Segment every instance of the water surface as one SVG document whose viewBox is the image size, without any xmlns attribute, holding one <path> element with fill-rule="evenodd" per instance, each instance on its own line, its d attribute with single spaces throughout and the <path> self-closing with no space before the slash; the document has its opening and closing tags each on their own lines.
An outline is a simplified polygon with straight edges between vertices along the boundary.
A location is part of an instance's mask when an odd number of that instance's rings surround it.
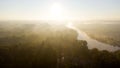
<svg viewBox="0 0 120 68">
<path fill-rule="evenodd" d="M 120 47 L 115 46 L 117 47 L 104 43 L 103 43 L 91 38 L 84 32 L 74 26 L 73 23 L 68 23 L 66 26 L 67 28 L 72 29 L 76 31 L 78 35 L 77 38 L 77 40 L 86 40 L 88 44 L 89 45 L 87 45 L 89 49 L 97 48 L 98 50 L 102 50 L 113 51 L 120 50 Z"/>
</svg>

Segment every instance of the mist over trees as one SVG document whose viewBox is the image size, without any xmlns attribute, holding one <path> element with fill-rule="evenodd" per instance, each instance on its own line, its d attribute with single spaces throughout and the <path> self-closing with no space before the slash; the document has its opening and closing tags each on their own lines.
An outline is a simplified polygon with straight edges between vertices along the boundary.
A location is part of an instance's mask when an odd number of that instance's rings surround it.
<svg viewBox="0 0 120 68">
<path fill-rule="evenodd" d="M 90 50 L 88 49 L 87 44 L 88 44 L 86 40 L 79 40 L 79 41 L 76 39 L 77 35 L 78 34 L 74 31 L 66 28 L 62 26 L 52 26 L 48 24 L 41 24 L 37 29 L 36 26 L 33 24 L 22 24 L 12 25 L 14 24 L 6 26 L 2 25 L 1 25 L 2 27 L 0 29 L 0 68 L 119 68 L 120 66 L 120 51 L 111 52 L 105 51 L 107 50 L 99 51 L 99 50 L 95 48 Z M 56 28 L 57 27 L 59 28 Z"/>
</svg>

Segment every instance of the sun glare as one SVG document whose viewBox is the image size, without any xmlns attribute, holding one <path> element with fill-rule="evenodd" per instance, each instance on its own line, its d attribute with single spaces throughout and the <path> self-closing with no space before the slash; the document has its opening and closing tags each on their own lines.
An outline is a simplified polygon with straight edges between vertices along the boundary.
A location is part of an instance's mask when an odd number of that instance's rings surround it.
<svg viewBox="0 0 120 68">
<path fill-rule="evenodd" d="M 62 5 L 59 3 L 53 3 L 51 7 L 50 8 L 50 19 L 55 20 L 63 20 L 64 18 L 64 11 Z"/>
</svg>

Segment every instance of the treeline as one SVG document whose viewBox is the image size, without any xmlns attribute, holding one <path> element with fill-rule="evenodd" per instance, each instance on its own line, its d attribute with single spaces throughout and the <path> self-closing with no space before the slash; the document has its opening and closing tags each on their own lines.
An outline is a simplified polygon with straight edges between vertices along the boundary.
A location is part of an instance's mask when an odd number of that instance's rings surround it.
<svg viewBox="0 0 120 68">
<path fill-rule="evenodd" d="M 77 34 L 72 30 L 64 27 L 58 26 L 52 26 L 45 24 L 38 25 L 37 29 L 34 25 L 25 24 L 27 25 L 15 25 L 13 26 L 15 27 L 10 27 L 10 25 L 5 27 L 6 26 L 1 27 L 0 34 L 0 68 L 120 68 L 120 51 L 112 52 L 105 51 L 100 51 L 96 49 L 89 50 L 87 46 L 87 42 L 82 40 L 80 41 L 76 40 Z M 24 28 L 22 27 L 24 26 Z"/>
<path fill-rule="evenodd" d="M 0 47 L 0 68 L 119 68 L 120 66 L 120 51 L 113 52 L 109 52 L 104 50 L 105 51 L 100 51 L 96 49 L 89 50 L 87 47 L 87 42 L 85 41 L 77 41 L 71 45 L 69 46 L 60 46 L 48 44 L 45 44 L 49 42 L 44 42 L 35 47 L 28 46 L 20 44 L 11 46 L 9 47 Z"/>
<path fill-rule="evenodd" d="M 120 37 L 119 39 L 120 33 L 120 29 L 119 31 L 120 27 L 119 28 L 120 24 L 116 24 L 112 23 L 114 24 L 76 24 L 76 27 L 80 28 L 79 29 L 84 31 L 88 36 L 101 42 L 106 43 L 111 45 L 120 47 Z"/>
</svg>

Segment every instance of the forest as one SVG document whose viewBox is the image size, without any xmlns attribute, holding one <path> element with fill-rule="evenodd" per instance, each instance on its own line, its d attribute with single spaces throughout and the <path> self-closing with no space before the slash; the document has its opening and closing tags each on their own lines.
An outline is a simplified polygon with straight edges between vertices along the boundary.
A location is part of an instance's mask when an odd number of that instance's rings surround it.
<svg viewBox="0 0 120 68">
<path fill-rule="evenodd" d="M 110 52 L 106 50 L 103 50 L 101 51 L 95 48 L 93 49 L 88 49 L 87 44 L 88 44 L 86 40 L 78 40 L 76 39 L 77 35 L 77 33 L 73 30 L 67 28 L 62 25 L 50 25 L 49 23 L 45 23 L 47 22 L 36 24 L 38 25 L 31 23 L 15 23 L 1 22 L 0 25 L 0 68 L 120 68 L 120 50 L 114 52 Z"/>
</svg>

